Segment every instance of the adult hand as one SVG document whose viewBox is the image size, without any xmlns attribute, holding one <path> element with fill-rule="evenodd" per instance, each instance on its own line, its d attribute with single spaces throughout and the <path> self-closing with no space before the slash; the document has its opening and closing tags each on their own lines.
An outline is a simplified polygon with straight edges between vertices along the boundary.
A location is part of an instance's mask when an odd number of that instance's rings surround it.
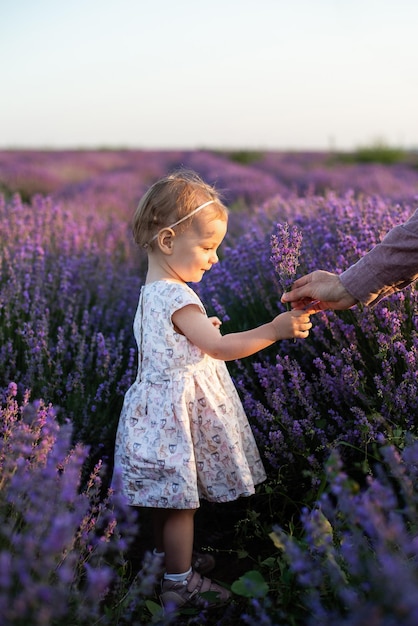
<svg viewBox="0 0 418 626">
<path fill-rule="evenodd" d="M 322 270 L 317 270 L 296 280 L 292 286 L 291 291 L 285 292 L 282 296 L 281 301 L 285 303 L 290 302 L 295 309 L 304 309 L 308 307 L 316 311 L 328 309 L 340 310 L 347 309 L 353 306 L 357 301 L 344 287 L 338 275 Z"/>
</svg>

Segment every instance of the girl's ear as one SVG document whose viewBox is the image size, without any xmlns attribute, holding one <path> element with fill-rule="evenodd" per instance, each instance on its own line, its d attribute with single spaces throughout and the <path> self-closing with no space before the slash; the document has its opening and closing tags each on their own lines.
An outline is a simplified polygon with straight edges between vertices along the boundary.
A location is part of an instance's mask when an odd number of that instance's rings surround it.
<svg viewBox="0 0 418 626">
<path fill-rule="evenodd" d="M 173 240 L 175 236 L 175 232 L 169 228 L 164 228 L 159 231 L 157 239 L 158 245 L 160 249 L 164 254 L 171 255 L 173 250 Z"/>
</svg>

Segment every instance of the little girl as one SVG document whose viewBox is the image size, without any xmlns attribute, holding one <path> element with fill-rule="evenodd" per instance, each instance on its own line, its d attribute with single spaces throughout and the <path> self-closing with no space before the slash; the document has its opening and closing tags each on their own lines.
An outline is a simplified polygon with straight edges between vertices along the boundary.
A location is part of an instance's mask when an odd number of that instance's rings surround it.
<svg viewBox="0 0 418 626">
<path fill-rule="evenodd" d="M 201 576 L 192 565 L 194 516 L 201 497 L 214 502 L 225 502 L 253 494 L 255 485 L 262 482 L 266 476 L 249 423 L 224 361 L 244 358 L 284 338 L 307 338 L 311 326 L 309 312 L 298 310 L 282 313 L 270 322 L 252 330 L 221 335 L 219 318 L 208 318 L 202 303 L 187 283 L 199 282 L 218 260 L 217 251 L 227 231 L 227 211 L 216 192 L 195 173 L 182 171 L 159 180 L 145 193 L 135 213 L 133 228 L 135 241 L 148 252 L 148 270 L 145 284 L 142 288 L 134 323 L 134 332 L 139 352 L 139 362 L 137 378 L 126 394 L 116 437 L 115 467 L 121 474 L 124 491 L 131 505 L 152 508 L 155 540 L 155 553 L 164 558 L 165 572 L 161 585 L 161 601 L 163 605 L 215 606 L 225 603 L 231 596 L 226 589 Z M 207 602 L 203 594 L 209 590 L 216 599 Z"/>
</svg>

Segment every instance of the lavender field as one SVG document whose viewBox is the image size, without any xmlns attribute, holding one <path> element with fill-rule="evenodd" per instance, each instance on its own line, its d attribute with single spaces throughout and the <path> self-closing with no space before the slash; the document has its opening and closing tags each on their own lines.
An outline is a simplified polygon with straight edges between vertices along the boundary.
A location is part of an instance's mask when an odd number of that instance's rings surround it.
<svg viewBox="0 0 418 626">
<path fill-rule="evenodd" d="M 369 309 L 359 306 L 345 312 L 323 312 L 312 318 L 313 328 L 307 341 L 283 341 L 250 358 L 228 364 L 244 404 L 268 472 L 268 479 L 251 499 L 228 506 L 203 504 L 196 518 L 200 547 L 214 551 L 219 565 L 212 576 L 232 588 L 234 601 L 223 611 L 162 615 L 154 589 L 154 576 L 147 560 L 148 534 L 146 517 L 137 519 L 110 485 L 115 431 L 124 394 L 136 375 L 136 353 L 131 327 L 147 259 L 133 245 L 130 224 L 138 199 L 155 179 L 179 166 L 192 168 L 221 191 L 230 209 L 229 231 L 220 252 L 220 262 L 195 287 L 210 313 L 220 316 L 226 333 L 264 323 L 283 309 L 280 283 L 271 260 L 271 239 L 280 223 L 297 226 L 303 236 L 297 276 L 318 268 L 341 272 L 371 248 L 395 225 L 407 219 L 418 206 L 418 157 L 376 150 L 351 155 L 193 151 L 4 151 L 0 153 L 0 611 L 5 626 L 195 624 L 286 626 L 341 625 L 415 626 L 418 622 L 418 351 L 417 290 L 414 284 Z"/>
</svg>

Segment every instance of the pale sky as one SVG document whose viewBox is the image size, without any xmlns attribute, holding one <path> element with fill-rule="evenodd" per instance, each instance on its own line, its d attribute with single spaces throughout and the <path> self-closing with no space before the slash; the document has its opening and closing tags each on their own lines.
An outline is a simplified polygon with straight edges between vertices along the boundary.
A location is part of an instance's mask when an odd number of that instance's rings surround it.
<svg viewBox="0 0 418 626">
<path fill-rule="evenodd" d="M 166 148 L 329 149 L 351 149 L 379 141 L 405 148 L 418 148 L 418 0 L 0 0 L 0 148 L 96 148 Z"/>
</svg>

